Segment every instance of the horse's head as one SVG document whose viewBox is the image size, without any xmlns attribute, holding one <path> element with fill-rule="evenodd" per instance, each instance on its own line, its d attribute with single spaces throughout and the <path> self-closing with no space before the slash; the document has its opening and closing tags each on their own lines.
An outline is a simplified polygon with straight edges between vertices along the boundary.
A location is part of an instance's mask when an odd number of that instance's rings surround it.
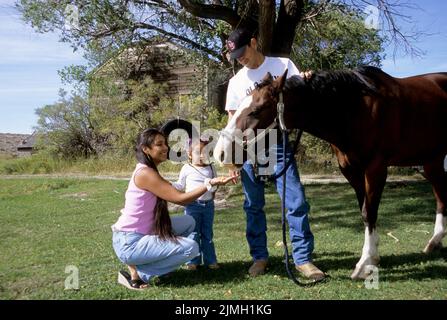
<svg viewBox="0 0 447 320">
<path fill-rule="evenodd" d="M 279 100 L 279 95 L 282 91 L 284 86 L 288 71 L 286 70 L 283 75 L 276 79 L 275 80 L 269 72 L 256 87 L 252 94 L 251 104 L 246 108 L 243 109 L 236 119 L 236 128 L 244 132 L 249 128 L 255 132 L 259 129 L 266 129 L 273 123 L 277 115 L 277 104 Z"/>
<path fill-rule="evenodd" d="M 277 105 L 279 98 L 279 94 L 282 90 L 287 76 L 287 69 L 284 74 L 276 79 L 269 73 L 265 76 L 260 84 L 256 86 L 251 95 L 247 96 L 242 102 L 226 127 L 222 130 L 218 141 L 214 150 L 214 158 L 223 165 L 230 167 L 240 167 L 248 158 L 252 158 L 253 152 L 250 152 L 250 146 L 255 144 L 250 142 L 255 140 L 258 129 L 264 129 L 273 127 L 277 113 Z"/>
</svg>

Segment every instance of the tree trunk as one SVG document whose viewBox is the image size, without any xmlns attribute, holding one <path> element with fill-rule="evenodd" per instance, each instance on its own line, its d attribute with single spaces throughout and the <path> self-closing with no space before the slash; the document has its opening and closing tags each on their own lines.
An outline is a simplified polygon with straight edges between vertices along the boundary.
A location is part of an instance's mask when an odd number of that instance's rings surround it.
<svg viewBox="0 0 447 320">
<path fill-rule="evenodd" d="M 272 50 L 273 37 L 273 33 L 276 15 L 275 4 L 275 0 L 264 0 L 259 2 L 259 14 L 258 29 L 259 27 L 258 44 L 259 50 L 265 55 L 270 55 Z"/>
<path fill-rule="evenodd" d="M 234 9 L 221 5 L 221 1 L 214 1 L 213 4 L 204 4 L 190 0 L 179 0 L 179 2 L 185 10 L 198 17 L 209 19 L 215 19 L 225 21 L 234 28 L 238 26 L 244 26 L 254 30 L 258 28 L 258 34 L 259 49 L 265 54 L 289 57 L 295 36 L 296 27 L 303 15 L 304 0 L 281 0 L 278 17 L 275 25 L 276 9 L 276 0 L 248 1 L 247 6 L 241 15 L 238 14 L 237 1 Z"/>
<path fill-rule="evenodd" d="M 291 52 L 292 47 L 295 36 L 296 27 L 302 18 L 304 5 L 304 0 L 281 0 L 280 8 L 278 15 L 278 19 L 273 33 L 272 54 L 278 56 L 289 57 Z"/>
</svg>

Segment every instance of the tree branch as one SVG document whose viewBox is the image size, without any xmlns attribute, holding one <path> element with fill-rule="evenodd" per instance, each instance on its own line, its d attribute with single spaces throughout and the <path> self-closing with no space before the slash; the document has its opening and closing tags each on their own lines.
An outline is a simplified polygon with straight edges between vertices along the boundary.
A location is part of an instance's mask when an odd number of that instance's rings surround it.
<svg viewBox="0 0 447 320">
<path fill-rule="evenodd" d="M 201 18 L 222 20 L 228 23 L 233 27 L 237 26 L 241 19 L 237 12 L 232 9 L 225 6 L 214 4 L 206 5 L 208 4 L 201 4 L 188 0 L 178 0 L 182 7 L 191 14 Z"/>
<path fill-rule="evenodd" d="M 378 9 L 381 15 L 380 18 L 382 26 L 382 30 L 390 35 L 389 43 L 394 43 L 394 57 L 398 49 L 402 49 L 406 53 L 417 57 L 423 55 L 423 52 L 413 44 L 425 33 L 412 31 L 404 33 L 402 26 L 398 26 L 395 18 L 400 18 L 403 22 L 411 24 L 413 23 L 410 19 L 410 17 L 402 14 L 402 9 L 421 10 L 419 6 L 409 1 L 389 0 L 353 0 L 347 1 L 345 2 L 350 2 L 352 7 L 362 10 L 367 5 L 372 6 Z"/>
<path fill-rule="evenodd" d="M 182 41 L 182 42 L 186 43 L 195 49 L 199 50 L 208 54 L 220 60 L 222 59 L 221 55 L 217 52 L 213 50 L 201 45 L 186 37 L 170 32 L 164 30 L 158 27 L 154 26 L 144 23 L 136 23 L 134 27 L 134 32 L 136 29 L 140 29 L 153 30 L 159 32 L 159 33 L 169 37 L 172 38 Z"/>
</svg>

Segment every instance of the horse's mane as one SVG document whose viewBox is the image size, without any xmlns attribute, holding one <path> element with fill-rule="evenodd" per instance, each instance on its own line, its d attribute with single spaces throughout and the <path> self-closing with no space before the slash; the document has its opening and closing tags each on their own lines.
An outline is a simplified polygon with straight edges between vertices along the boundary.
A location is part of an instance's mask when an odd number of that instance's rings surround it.
<svg viewBox="0 0 447 320">
<path fill-rule="evenodd" d="M 348 94 L 351 96 L 356 95 L 362 96 L 366 94 L 377 94 L 377 90 L 375 84 L 378 78 L 384 75 L 389 76 L 377 67 L 366 66 L 353 70 L 321 71 L 313 73 L 311 77 L 307 79 L 304 79 L 298 76 L 293 76 L 285 81 L 284 91 L 293 90 L 303 90 L 318 96 L 330 97 L 335 94 L 339 95 Z"/>
</svg>

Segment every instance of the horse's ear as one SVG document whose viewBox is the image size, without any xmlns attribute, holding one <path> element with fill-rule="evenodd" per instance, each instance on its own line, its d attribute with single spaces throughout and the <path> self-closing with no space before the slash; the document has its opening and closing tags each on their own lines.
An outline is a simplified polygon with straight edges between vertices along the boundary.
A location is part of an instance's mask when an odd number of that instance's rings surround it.
<svg viewBox="0 0 447 320">
<path fill-rule="evenodd" d="M 270 72 L 266 72 L 268 73 L 263 77 L 262 82 L 271 83 L 273 80 L 273 78 Z"/>
<path fill-rule="evenodd" d="M 287 78 L 288 69 L 286 69 L 285 72 L 274 81 L 274 85 L 277 90 L 280 91 L 283 89 L 285 82 Z"/>
</svg>

